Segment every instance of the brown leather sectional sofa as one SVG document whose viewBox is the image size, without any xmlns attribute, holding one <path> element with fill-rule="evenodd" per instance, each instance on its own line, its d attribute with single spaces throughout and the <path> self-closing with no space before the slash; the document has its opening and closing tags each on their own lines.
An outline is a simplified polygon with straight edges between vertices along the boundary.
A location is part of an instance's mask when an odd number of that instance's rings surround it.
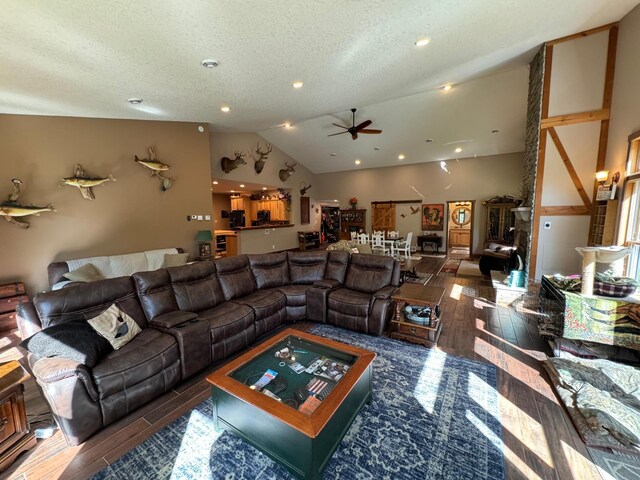
<svg viewBox="0 0 640 480">
<path fill-rule="evenodd" d="M 18 324 L 24 339 L 42 329 L 67 322 L 93 318 L 115 303 L 135 320 L 142 330 L 130 343 L 106 356 L 92 369 L 75 361 L 60 357 L 42 358 L 29 352 L 27 356 L 30 369 L 48 401 L 68 444 L 77 445 L 98 431 L 167 391 L 181 381 L 214 362 L 221 360 L 251 345 L 255 339 L 287 322 L 306 320 L 323 322 L 373 335 L 381 335 L 392 314 L 391 295 L 399 283 L 400 265 L 391 258 L 372 255 L 320 251 L 316 252 L 290 252 L 230 257 L 211 262 L 201 262 L 94 282 L 36 295 L 32 303 L 23 304 L 19 312 Z"/>
</svg>

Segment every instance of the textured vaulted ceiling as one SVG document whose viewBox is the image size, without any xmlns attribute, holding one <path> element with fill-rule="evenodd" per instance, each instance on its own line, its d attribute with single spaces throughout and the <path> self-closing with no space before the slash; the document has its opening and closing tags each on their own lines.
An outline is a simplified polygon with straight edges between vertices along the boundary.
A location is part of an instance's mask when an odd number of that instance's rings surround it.
<svg viewBox="0 0 640 480">
<path fill-rule="evenodd" d="M 618 20 L 639 2 L 635 0 L 414 0 L 322 1 L 194 0 L 190 1 L 148 0 L 72 1 L 0 0 L 0 113 L 191 121 L 210 123 L 212 131 L 256 131 L 315 172 L 354 168 L 353 159 L 362 157 L 364 167 L 397 164 L 397 152 L 405 152 L 408 161 L 426 161 L 452 157 L 445 143 L 471 139 L 461 157 L 523 150 L 527 74 L 523 66 L 531 60 L 535 48 L 545 41 Z M 347 123 L 351 107 L 359 107 L 358 119 L 371 118 L 383 134 L 352 141 L 348 136 L 326 137 L 337 130 L 330 123 Z M 217 69 L 204 69 L 199 63 L 204 57 L 219 60 Z M 424 35 L 433 38 L 428 47 L 414 48 L 413 42 Z M 458 85 L 445 95 L 436 88 L 445 82 Z M 132 107 L 126 99 L 141 96 L 144 104 Z M 295 80 L 304 81 L 304 88 L 295 91 L 290 85 Z M 424 150 L 424 139 L 434 138 L 431 150 Z M 286 121 L 295 125 L 287 131 L 276 127 Z M 232 111 L 225 115 L 219 108 L 226 103 Z M 382 147 L 379 156 L 371 154 L 374 145 Z"/>
</svg>

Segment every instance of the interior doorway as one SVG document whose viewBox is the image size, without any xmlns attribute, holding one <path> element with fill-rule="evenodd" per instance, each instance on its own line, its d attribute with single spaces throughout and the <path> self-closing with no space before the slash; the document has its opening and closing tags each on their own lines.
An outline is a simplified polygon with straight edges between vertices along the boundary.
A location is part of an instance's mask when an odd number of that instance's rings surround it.
<svg viewBox="0 0 640 480">
<path fill-rule="evenodd" d="M 448 255 L 450 258 L 469 259 L 473 252 L 473 230 L 475 207 L 475 200 L 459 200 L 448 202 L 447 232 L 448 246 Z"/>
</svg>

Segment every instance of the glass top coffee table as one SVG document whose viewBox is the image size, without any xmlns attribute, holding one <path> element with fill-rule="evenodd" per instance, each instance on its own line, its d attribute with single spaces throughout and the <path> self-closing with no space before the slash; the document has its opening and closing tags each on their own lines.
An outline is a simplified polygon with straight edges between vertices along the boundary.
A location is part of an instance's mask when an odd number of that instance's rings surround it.
<svg viewBox="0 0 640 480">
<path fill-rule="evenodd" d="M 238 435 L 282 465 L 298 478 L 320 478 L 328 461 L 363 405 L 371 399 L 372 363 L 376 353 L 293 329 L 288 329 L 266 340 L 207 377 L 212 386 L 212 395 L 217 428 L 223 428 Z"/>
</svg>

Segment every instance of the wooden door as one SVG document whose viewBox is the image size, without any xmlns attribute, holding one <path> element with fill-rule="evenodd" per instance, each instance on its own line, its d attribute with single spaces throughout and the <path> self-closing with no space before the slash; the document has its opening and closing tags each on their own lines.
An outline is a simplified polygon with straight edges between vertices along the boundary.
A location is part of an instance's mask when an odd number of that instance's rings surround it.
<svg viewBox="0 0 640 480">
<path fill-rule="evenodd" d="M 395 220 L 396 217 L 395 204 L 374 204 L 372 207 L 372 231 L 391 231 L 395 230 L 396 223 Z"/>
</svg>

